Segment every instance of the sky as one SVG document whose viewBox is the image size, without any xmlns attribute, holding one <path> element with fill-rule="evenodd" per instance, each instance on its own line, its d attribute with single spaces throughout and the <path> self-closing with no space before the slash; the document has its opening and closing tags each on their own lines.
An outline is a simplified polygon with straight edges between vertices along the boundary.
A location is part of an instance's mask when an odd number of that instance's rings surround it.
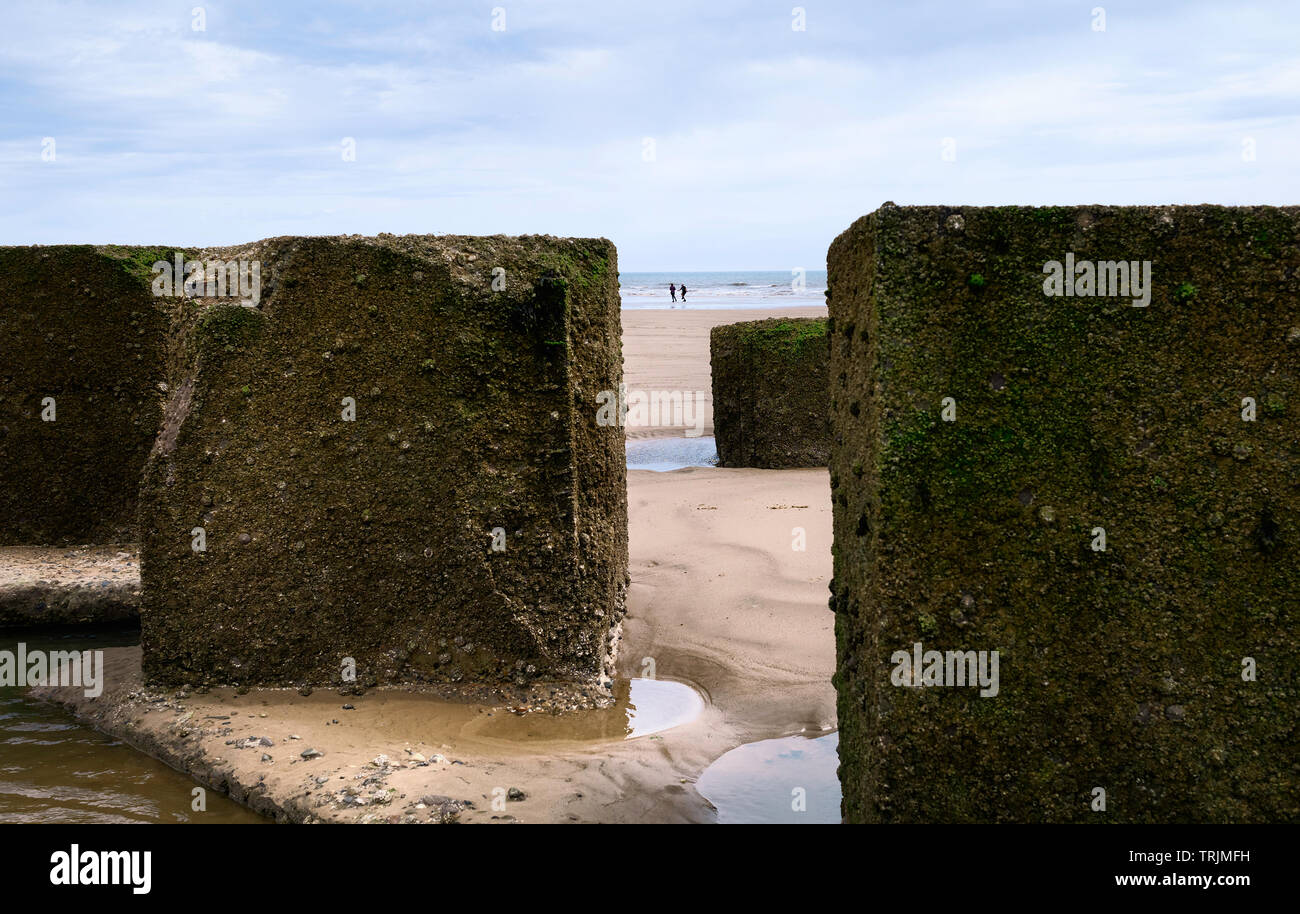
<svg viewBox="0 0 1300 914">
<path fill-rule="evenodd" d="M 486 2 L 16 2 L 5 0 L 0 49 L 0 244 L 81 242 L 205 246 L 290 234 L 520 233 L 607 237 L 617 244 L 622 271 L 824 268 L 827 245 L 853 221 L 882 204 L 1300 203 L 1300 3 L 1226 0 L 822 2 L 490 0 Z"/>
</svg>

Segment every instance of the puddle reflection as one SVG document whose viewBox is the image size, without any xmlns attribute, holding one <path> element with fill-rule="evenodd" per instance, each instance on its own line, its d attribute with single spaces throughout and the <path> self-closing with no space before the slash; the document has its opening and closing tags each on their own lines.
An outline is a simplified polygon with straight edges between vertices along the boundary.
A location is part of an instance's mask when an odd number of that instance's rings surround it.
<svg viewBox="0 0 1300 914">
<path fill-rule="evenodd" d="M 760 741 L 740 746 L 723 755 L 705 770 L 696 783 L 697 791 L 716 807 L 720 824 L 834 824 L 840 822 L 841 791 L 837 773 L 838 759 L 838 733 L 812 739 L 800 736 Z"/>
</svg>

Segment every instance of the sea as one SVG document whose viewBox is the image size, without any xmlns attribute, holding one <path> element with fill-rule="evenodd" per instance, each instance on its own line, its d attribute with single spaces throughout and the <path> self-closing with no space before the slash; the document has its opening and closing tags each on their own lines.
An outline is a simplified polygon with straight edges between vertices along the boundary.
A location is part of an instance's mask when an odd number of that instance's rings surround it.
<svg viewBox="0 0 1300 914">
<path fill-rule="evenodd" d="M 825 305 L 826 270 L 787 270 L 762 271 L 621 272 L 619 277 L 623 309 L 695 308 L 700 309 L 731 309 Z M 669 283 L 679 286 L 685 282 L 688 292 L 686 304 L 670 300 Z"/>
</svg>

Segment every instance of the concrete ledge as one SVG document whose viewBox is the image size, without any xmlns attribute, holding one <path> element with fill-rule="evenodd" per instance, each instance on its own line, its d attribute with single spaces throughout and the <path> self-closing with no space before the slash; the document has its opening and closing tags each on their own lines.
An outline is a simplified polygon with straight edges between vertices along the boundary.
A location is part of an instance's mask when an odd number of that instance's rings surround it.
<svg viewBox="0 0 1300 914">
<path fill-rule="evenodd" d="M 136 546 L 97 546 L 93 547 L 0 547 L 0 627 L 108 623 L 139 619 L 140 581 L 138 555 Z"/>
</svg>

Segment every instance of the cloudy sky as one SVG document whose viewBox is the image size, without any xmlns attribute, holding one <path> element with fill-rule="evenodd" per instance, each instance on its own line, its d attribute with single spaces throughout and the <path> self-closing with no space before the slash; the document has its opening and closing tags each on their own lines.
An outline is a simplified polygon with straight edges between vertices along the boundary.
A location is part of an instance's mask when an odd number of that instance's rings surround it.
<svg viewBox="0 0 1300 914">
<path fill-rule="evenodd" d="M 802 1 L 803 30 L 791 2 L 490 0 L 486 2 L 60 2 L 7 2 L 0 37 L 0 244 L 79 242 L 226 244 L 285 234 L 458 232 L 607 236 L 618 245 L 622 270 L 821 268 L 829 240 L 879 203 L 1299 203 L 1300 195 L 1300 4 L 1293 0 L 1084 0 L 915 0 L 891 3 Z"/>
</svg>

